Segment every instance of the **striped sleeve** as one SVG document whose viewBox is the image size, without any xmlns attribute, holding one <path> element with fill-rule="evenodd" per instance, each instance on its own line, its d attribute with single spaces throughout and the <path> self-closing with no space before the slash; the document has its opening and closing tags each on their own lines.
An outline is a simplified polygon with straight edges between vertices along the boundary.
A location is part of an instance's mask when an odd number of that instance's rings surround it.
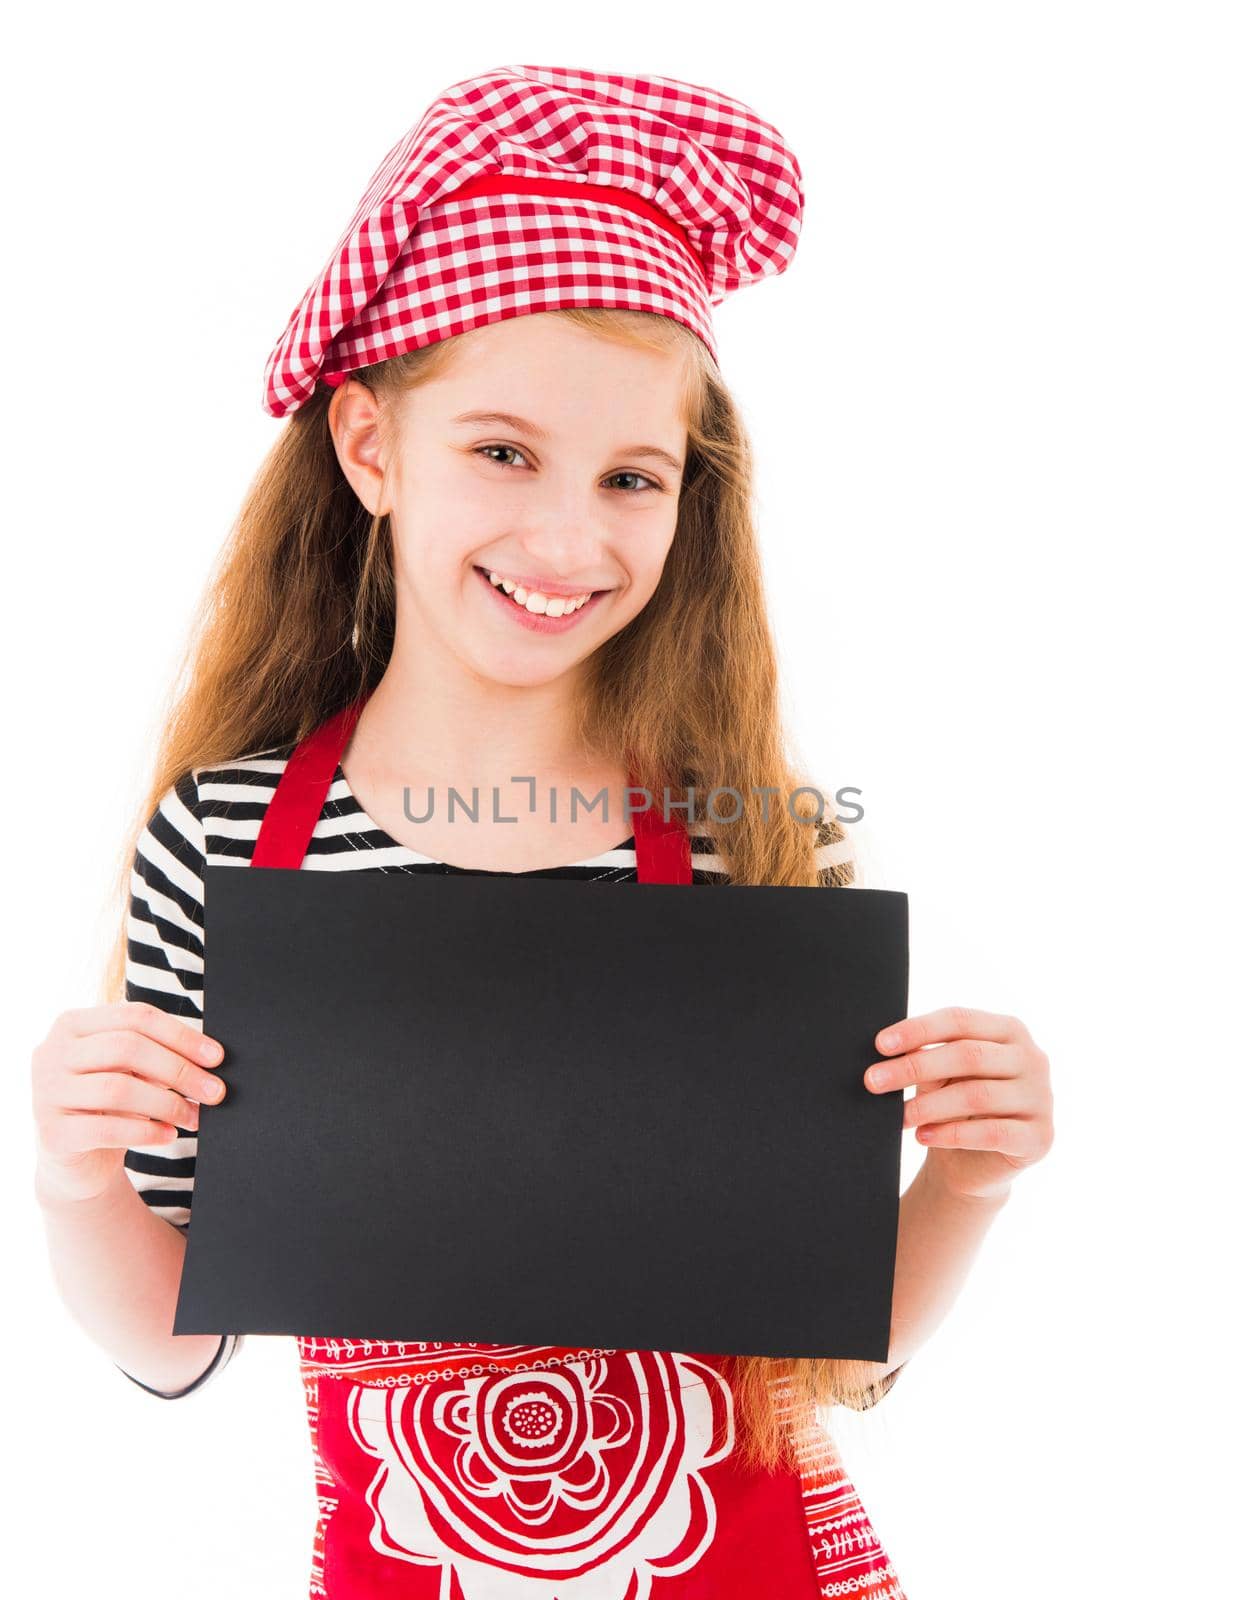
<svg viewBox="0 0 1259 1600">
<path fill-rule="evenodd" d="M 853 1402 L 843 1401 L 847 1409 L 859 1411 L 870 1410 L 886 1397 L 903 1371 L 907 1362 L 903 1362 L 861 1392 L 860 1400 Z"/>
<path fill-rule="evenodd" d="M 125 999 L 147 1001 L 199 1029 L 203 1013 L 205 837 L 195 774 L 188 772 L 164 794 L 138 839 L 131 872 L 125 974 Z M 126 1149 L 123 1168 L 150 1210 L 186 1234 L 190 1219 L 197 1148 L 197 1132 L 181 1128 L 174 1143 Z M 189 1386 L 174 1392 L 156 1390 L 118 1367 L 133 1383 L 162 1398 L 180 1398 L 194 1391 L 228 1363 L 239 1346 L 241 1335 L 225 1334 L 209 1367 Z"/>
<path fill-rule="evenodd" d="M 851 832 L 844 827 L 833 802 L 828 797 L 823 811 L 816 820 L 814 860 L 820 885 L 828 887 L 841 887 L 856 883 L 858 876 L 858 863 Z"/>
</svg>

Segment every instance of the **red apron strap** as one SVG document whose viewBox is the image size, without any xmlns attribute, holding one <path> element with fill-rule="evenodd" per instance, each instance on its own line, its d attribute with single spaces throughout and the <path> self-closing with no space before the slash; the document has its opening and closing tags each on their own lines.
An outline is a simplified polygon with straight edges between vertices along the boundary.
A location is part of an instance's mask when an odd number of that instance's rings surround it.
<svg viewBox="0 0 1259 1600">
<path fill-rule="evenodd" d="M 660 809 L 654 807 L 650 810 L 636 812 L 633 818 L 638 883 L 692 884 L 693 880 L 690 837 L 683 823 L 675 816 L 666 821 Z M 631 788 L 640 788 L 631 775 Z"/>
<path fill-rule="evenodd" d="M 300 869 L 340 759 L 366 701 L 366 696 L 331 716 L 296 745 L 288 760 L 263 818 L 249 865 Z M 633 819 L 638 882 L 688 884 L 693 882 L 689 833 L 677 817 L 666 820 L 659 809 L 635 812 Z"/>
<path fill-rule="evenodd" d="M 253 866 L 300 868 L 343 751 L 365 702 L 366 696 L 334 714 L 297 744 L 286 764 L 274 794 L 265 812 L 249 865 Z"/>
</svg>

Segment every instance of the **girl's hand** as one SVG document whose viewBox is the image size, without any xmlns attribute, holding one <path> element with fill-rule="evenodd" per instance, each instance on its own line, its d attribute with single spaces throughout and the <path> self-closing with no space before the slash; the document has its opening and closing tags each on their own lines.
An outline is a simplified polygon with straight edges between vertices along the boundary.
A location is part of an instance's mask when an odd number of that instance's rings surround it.
<svg viewBox="0 0 1259 1600">
<path fill-rule="evenodd" d="M 979 1198 L 1000 1197 L 1007 1192 L 1016 1174 L 1048 1153 L 1053 1141 L 1052 1106 L 1048 1059 L 1019 1019 L 956 1006 L 901 1021 L 881 1031 L 874 1041 L 878 1050 L 897 1059 L 872 1065 L 865 1074 L 866 1085 L 876 1093 L 915 1085 L 915 1095 L 905 1103 L 904 1127 L 917 1126 L 919 1139 L 930 1147 L 927 1159 L 942 1182 L 955 1194 Z"/>
<path fill-rule="evenodd" d="M 200 1102 L 220 1102 L 226 1090 L 223 1081 L 204 1069 L 222 1063 L 223 1047 L 189 1024 L 146 1002 L 126 1002 L 63 1012 L 32 1056 L 32 1104 L 38 1134 L 37 1193 L 60 1200 L 92 1200 L 105 1191 L 121 1169 L 126 1148 L 174 1141 L 180 1128 L 197 1129 Z"/>
</svg>

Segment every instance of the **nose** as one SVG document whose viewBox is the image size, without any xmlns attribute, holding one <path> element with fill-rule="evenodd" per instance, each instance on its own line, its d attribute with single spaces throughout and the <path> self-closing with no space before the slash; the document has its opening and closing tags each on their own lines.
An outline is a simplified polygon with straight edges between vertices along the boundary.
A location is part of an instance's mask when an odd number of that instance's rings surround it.
<svg viewBox="0 0 1259 1600">
<path fill-rule="evenodd" d="M 558 581 L 581 581 L 598 571 L 604 558 L 606 537 L 602 528 L 599 509 L 580 491 L 556 494 L 548 499 L 541 497 L 516 519 L 515 542 L 534 569 L 554 575 Z"/>
</svg>

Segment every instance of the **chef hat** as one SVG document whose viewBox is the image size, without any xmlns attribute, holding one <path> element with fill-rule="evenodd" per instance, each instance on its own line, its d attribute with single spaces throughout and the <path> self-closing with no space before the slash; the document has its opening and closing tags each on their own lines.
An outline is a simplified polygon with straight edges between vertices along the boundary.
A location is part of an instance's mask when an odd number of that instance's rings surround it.
<svg viewBox="0 0 1259 1600">
<path fill-rule="evenodd" d="M 266 364 L 264 409 L 276 417 L 291 413 L 311 397 L 320 379 L 333 388 L 355 369 L 507 317 L 573 306 L 611 306 L 654 312 L 675 318 L 700 338 L 717 360 L 710 310 L 736 289 L 785 270 L 795 252 L 804 207 L 799 165 L 777 130 L 740 102 L 707 88 L 663 77 L 607 74 L 573 68 L 499 67 L 448 88 L 380 162 L 332 256 L 298 303 Z"/>
</svg>

